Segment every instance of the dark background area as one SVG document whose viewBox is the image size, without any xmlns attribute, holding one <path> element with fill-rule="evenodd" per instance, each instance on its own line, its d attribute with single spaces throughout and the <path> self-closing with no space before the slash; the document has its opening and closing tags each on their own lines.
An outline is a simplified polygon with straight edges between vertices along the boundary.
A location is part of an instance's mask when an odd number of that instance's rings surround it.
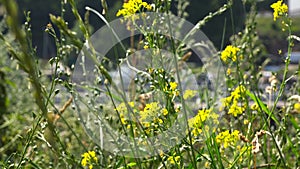
<svg viewBox="0 0 300 169">
<path fill-rule="evenodd" d="M 36 46 L 38 55 L 42 58 L 49 58 L 55 55 L 55 49 L 53 39 L 48 34 L 44 32 L 47 24 L 50 23 L 49 14 L 57 15 L 57 16 L 61 15 L 61 1 L 57 0 L 17 0 L 20 10 L 20 19 L 25 22 L 24 11 L 31 11 L 31 21 L 33 37 L 33 46 Z M 243 6 L 242 1 L 235 0 L 232 11 L 233 20 L 232 21 L 230 10 L 219 16 L 215 17 L 204 26 L 202 30 L 215 45 L 217 49 L 221 48 L 222 37 L 224 26 L 225 26 L 225 45 L 229 43 L 230 36 L 242 30 L 244 25 L 245 14 L 248 9 Z M 211 12 L 215 11 L 225 4 L 227 0 L 190 0 L 190 4 L 187 8 L 188 15 L 187 20 L 195 24 Z M 89 6 L 99 11 L 102 11 L 101 2 L 100 0 L 76 0 L 76 4 L 81 15 L 84 16 L 85 12 L 85 7 Z M 106 16 L 108 20 L 112 20 L 116 18 L 115 14 L 122 6 L 123 0 L 116 0 L 112 1 L 108 0 L 108 4 L 109 12 Z M 76 25 L 75 18 L 72 13 L 69 5 L 66 5 L 66 9 L 64 18 L 69 24 L 69 28 L 76 29 Z M 92 26 L 94 31 L 103 26 L 103 22 L 93 14 L 90 14 L 89 22 Z M 263 11 L 267 10 L 271 11 L 270 6 L 276 0 L 266 0 L 258 3 L 258 7 L 259 11 Z M 176 4 L 173 0 L 173 9 L 175 9 Z M 176 9 L 172 11 L 176 14 Z"/>
</svg>

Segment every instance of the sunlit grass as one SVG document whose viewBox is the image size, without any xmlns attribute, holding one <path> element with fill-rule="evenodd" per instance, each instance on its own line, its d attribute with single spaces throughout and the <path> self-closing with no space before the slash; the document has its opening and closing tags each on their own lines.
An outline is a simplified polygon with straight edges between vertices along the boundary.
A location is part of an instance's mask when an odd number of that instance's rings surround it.
<svg viewBox="0 0 300 169">
<path fill-rule="evenodd" d="M 244 2 L 251 7 L 247 14 L 243 31 L 232 36 L 230 43 L 214 55 L 208 57 L 212 60 L 197 65 L 189 64 L 188 59 L 194 55 L 186 44 L 161 33 L 162 30 L 150 29 L 148 25 L 137 26 L 137 20 L 147 21 L 147 13 L 142 12 L 170 13 L 172 1 L 155 1 L 146 3 L 141 0 L 130 0 L 122 6 L 117 16 L 127 16 L 122 20 L 131 35 L 128 41 L 119 42 L 121 47 L 113 48 L 114 58 L 99 56 L 91 44 L 85 56 L 96 63 L 92 73 L 84 64 L 87 59 L 80 60 L 80 82 L 71 76 L 76 70 L 76 64 L 68 67 L 64 60 L 70 55 L 75 53 L 79 55 L 84 44 L 76 32 L 70 30 L 63 17 L 50 15 L 53 24 L 48 24 L 45 31 L 54 38 L 57 49 L 56 56 L 49 60 L 48 66 L 53 68 L 50 74 L 44 73 L 35 50 L 31 44 L 30 13 L 25 14 L 27 21 L 22 27 L 18 21 L 17 6 L 12 0 L 1 0 L 7 13 L 1 24 L 3 30 L 1 34 L 0 73 L 1 109 L 0 128 L 1 132 L 0 149 L 1 168 L 158 168 L 294 168 L 300 167 L 300 118 L 300 98 L 299 65 L 290 65 L 290 55 L 297 38 L 290 38 L 299 23 L 287 15 L 287 6 L 279 2 L 274 6 L 275 18 L 257 18 L 255 1 Z M 282 34 L 287 40 L 286 44 L 287 56 L 279 72 L 269 72 L 265 75 L 259 61 L 263 50 L 257 31 L 263 33 Z M 74 0 L 62 1 L 62 9 L 70 5 L 86 43 L 90 45 L 90 32 L 87 13 L 84 18 L 79 14 Z M 230 10 L 233 1 L 229 1 L 224 6 L 210 14 L 202 20 L 186 35 L 185 40 L 212 18 Z M 118 79 L 123 65 L 136 75 L 128 83 L 130 87 L 126 88 L 122 85 L 126 79 Z M 151 26 L 170 25 L 167 19 L 155 18 Z M 109 27 L 108 18 L 88 6 L 89 12 L 97 15 Z M 221 62 L 217 67 L 213 67 L 213 75 L 205 70 L 214 63 L 213 58 Z M 105 0 L 102 0 L 103 14 L 109 10 Z M 135 38 L 133 28 L 141 30 L 141 37 Z M 139 68 L 138 61 L 150 63 L 143 68 Z M 201 43 L 195 44 L 208 49 L 209 44 Z M 216 78 L 217 84 L 211 84 L 210 78 Z M 262 23 L 270 23 L 260 31 Z M 177 13 L 182 13 L 186 7 L 182 6 Z M 275 25 L 279 30 L 273 30 L 270 25 Z M 85 83 L 90 75 L 95 78 Z M 169 51 L 172 55 L 164 54 L 163 50 Z M 115 39 L 119 40 L 116 33 L 112 31 Z M 145 53 L 135 52 L 142 49 Z M 127 56 L 118 56 L 123 52 Z M 185 5 L 179 0 L 178 4 Z"/>
</svg>

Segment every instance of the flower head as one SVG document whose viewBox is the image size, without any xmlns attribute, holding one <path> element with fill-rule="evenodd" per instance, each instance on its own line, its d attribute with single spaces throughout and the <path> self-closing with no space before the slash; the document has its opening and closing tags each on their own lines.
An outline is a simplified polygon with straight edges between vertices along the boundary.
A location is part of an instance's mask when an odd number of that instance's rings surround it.
<svg viewBox="0 0 300 169">
<path fill-rule="evenodd" d="M 172 90 L 176 90 L 177 86 L 177 83 L 175 82 L 170 82 L 170 89 Z"/>
<path fill-rule="evenodd" d="M 242 104 L 244 100 L 243 96 L 246 91 L 246 89 L 243 85 L 239 85 L 235 90 L 231 92 L 231 95 L 227 97 L 222 99 L 223 105 L 221 107 L 222 110 L 224 107 L 228 107 L 228 114 L 232 114 L 235 118 L 236 117 L 241 114 L 245 111 L 245 105 Z"/>
<path fill-rule="evenodd" d="M 222 144 L 224 148 L 226 148 L 230 145 L 234 145 L 239 139 L 239 131 L 237 130 L 235 130 L 231 133 L 229 133 L 229 130 L 226 130 L 226 131 L 219 133 L 216 137 L 216 142 Z"/>
<path fill-rule="evenodd" d="M 167 160 L 171 163 L 169 164 L 172 164 L 175 165 L 173 164 L 180 165 L 180 163 L 181 157 L 175 154 L 177 153 L 174 153 L 173 155 L 174 156 L 169 156 Z"/>
<path fill-rule="evenodd" d="M 283 4 L 282 0 L 281 0 L 277 1 L 278 2 L 272 4 L 270 7 L 273 8 L 274 12 L 273 13 L 274 22 L 275 21 L 281 16 L 282 16 L 288 12 L 288 7 L 284 2 Z"/>
<path fill-rule="evenodd" d="M 227 62 L 230 58 L 234 63 L 237 59 L 237 53 L 241 50 L 237 47 L 235 47 L 231 45 L 230 45 L 226 47 L 224 51 L 222 51 L 221 56 L 222 61 Z"/>
<path fill-rule="evenodd" d="M 121 15 L 125 17 L 132 15 L 136 13 L 142 9 L 143 8 L 147 8 L 145 9 L 151 10 L 152 7 L 146 2 L 141 1 L 143 0 L 129 0 L 128 2 L 123 4 L 123 9 L 119 10 L 116 15 L 117 16 L 121 16 Z"/>
<path fill-rule="evenodd" d="M 212 109 L 201 109 L 203 110 L 198 110 L 198 114 L 194 117 L 189 119 L 188 122 L 189 126 L 192 130 L 193 137 L 194 136 L 198 136 L 201 132 L 202 134 L 202 130 L 203 126 L 208 131 L 209 130 L 208 126 L 204 125 L 206 121 L 208 124 L 210 121 L 208 123 L 207 120 L 212 120 L 212 121 L 214 124 L 218 124 L 219 123 L 218 120 L 219 115 L 215 113 L 214 113 Z"/>
<path fill-rule="evenodd" d="M 95 151 L 88 151 L 81 155 L 83 157 L 81 163 L 82 166 L 85 167 L 88 165 L 89 167 L 89 169 L 92 169 L 93 168 L 93 164 L 94 164 L 98 162 L 98 159 L 97 159 Z"/>
<path fill-rule="evenodd" d="M 161 111 L 164 116 L 168 115 L 169 112 L 168 111 L 166 108 L 163 108 Z"/>
<path fill-rule="evenodd" d="M 228 111 L 228 114 L 232 114 L 235 118 L 236 117 L 241 114 L 243 114 L 243 113 L 245 109 L 243 106 L 239 106 L 238 102 L 234 100 Z"/>
<path fill-rule="evenodd" d="M 197 93 L 197 91 L 196 90 L 192 90 L 188 89 L 189 90 L 186 90 L 183 96 L 184 99 L 186 100 L 186 99 L 194 97 Z"/>
<path fill-rule="evenodd" d="M 294 105 L 294 109 L 296 112 L 300 112 L 300 103 L 295 103 Z"/>
<path fill-rule="evenodd" d="M 170 94 L 170 96 L 178 96 L 179 94 L 179 90 L 177 88 L 178 84 L 175 82 L 171 82 L 168 84 L 167 82 L 163 90 L 165 92 Z"/>
<path fill-rule="evenodd" d="M 115 109 L 118 113 L 119 111 L 120 116 L 121 120 L 120 118 L 122 124 L 127 124 L 127 122 L 129 115 L 130 111 L 128 111 L 128 109 L 127 105 L 123 102 L 119 104 Z M 133 112 L 137 111 L 134 109 L 135 104 L 134 106 L 134 102 L 128 102 L 128 104 L 133 111 Z"/>
<path fill-rule="evenodd" d="M 158 117 L 158 115 L 161 110 L 160 110 L 161 108 L 158 102 L 152 102 L 148 104 L 147 103 L 143 111 L 140 111 L 140 121 L 143 122 L 148 122 L 150 119 L 150 121 Z"/>
</svg>

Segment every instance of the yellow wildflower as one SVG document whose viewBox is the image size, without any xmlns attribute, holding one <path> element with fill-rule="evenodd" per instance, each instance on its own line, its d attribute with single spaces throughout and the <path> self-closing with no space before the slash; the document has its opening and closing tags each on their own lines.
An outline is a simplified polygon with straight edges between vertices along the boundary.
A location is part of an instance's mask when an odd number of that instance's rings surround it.
<svg viewBox="0 0 300 169">
<path fill-rule="evenodd" d="M 197 119 L 196 123 L 201 123 L 205 121 L 211 111 L 210 109 L 208 110 L 209 109 L 205 109 L 203 110 L 199 110 L 197 115 L 196 116 L 196 121 Z"/>
<path fill-rule="evenodd" d="M 128 117 L 129 117 L 126 104 L 123 102 L 119 104 L 115 109 L 118 113 L 119 112 L 121 120 L 122 125 L 123 124 L 127 124 Z M 134 108 L 134 102 L 128 102 L 128 105 L 132 108 Z M 137 110 L 133 109 L 134 112 L 137 112 L 135 111 Z"/>
<path fill-rule="evenodd" d="M 235 142 L 239 140 L 239 131 L 238 130 L 234 130 L 231 134 L 231 138 L 233 142 Z"/>
<path fill-rule="evenodd" d="M 170 82 L 170 88 L 172 91 L 176 90 L 177 87 L 177 83 L 175 82 Z"/>
<path fill-rule="evenodd" d="M 160 118 L 156 118 L 152 121 L 155 123 L 154 126 L 157 124 L 163 124 L 163 120 Z"/>
<path fill-rule="evenodd" d="M 124 114 L 120 114 L 121 122 L 123 124 L 127 124 L 127 120 L 124 116 Z"/>
<path fill-rule="evenodd" d="M 164 116 L 168 115 L 168 110 L 165 108 L 164 107 L 161 111 L 161 112 Z"/>
<path fill-rule="evenodd" d="M 127 112 L 127 108 L 125 103 L 123 102 L 121 103 L 117 106 L 115 110 L 119 112 L 119 113 L 123 113 Z M 128 102 L 128 104 L 132 109 L 134 106 L 134 102 Z"/>
<path fill-rule="evenodd" d="M 148 68 L 148 71 L 151 75 L 153 73 L 154 69 L 155 68 Z"/>
<path fill-rule="evenodd" d="M 242 97 L 240 96 L 245 93 L 246 89 L 243 85 L 239 85 L 231 94 L 231 96 L 235 97 L 236 98 Z"/>
<path fill-rule="evenodd" d="M 208 119 L 213 120 L 213 123 L 217 124 L 219 123 L 218 119 L 219 115 L 213 112 L 212 109 L 202 109 L 204 110 L 199 110 L 197 115 L 194 117 L 188 120 L 189 127 L 193 128 L 191 129 L 193 136 L 198 136 L 201 132 L 202 134 L 202 129 L 204 122 Z M 205 124 L 204 129 L 207 133 L 210 130 L 208 126 L 206 125 Z M 214 131 L 214 128 L 213 129 Z"/>
<path fill-rule="evenodd" d="M 170 96 L 178 96 L 179 94 L 179 90 L 177 88 L 178 84 L 175 82 L 171 82 L 168 84 L 167 82 L 164 88 L 163 89 L 164 92 L 169 93 Z"/>
<path fill-rule="evenodd" d="M 88 151 L 81 155 L 83 158 L 81 162 L 81 164 L 83 167 L 87 167 L 85 166 L 89 165 L 89 169 L 92 169 L 93 168 L 93 164 L 98 162 L 98 159 L 97 159 L 95 151 Z"/>
<path fill-rule="evenodd" d="M 224 148 L 226 148 L 230 145 L 234 145 L 239 139 L 239 132 L 238 130 L 234 130 L 230 135 L 229 130 L 226 130 L 226 131 L 219 133 L 216 137 L 216 142 L 222 145 L 223 145 Z"/>
<path fill-rule="evenodd" d="M 226 72 L 227 75 L 230 75 L 231 73 L 231 69 L 229 67 Z"/>
<path fill-rule="evenodd" d="M 142 122 L 143 126 L 143 127 L 147 128 L 151 126 L 151 123 L 149 122 Z"/>
<path fill-rule="evenodd" d="M 210 165 L 210 163 L 206 161 L 204 166 L 206 167 L 204 168 L 211 168 Z"/>
<path fill-rule="evenodd" d="M 222 143 L 223 142 L 225 148 L 229 147 L 228 146 L 228 140 L 230 139 L 227 139 L 231 137 L 230 136 L 229 130 L 226 130 L 226 131 L 219 133 L 216 137 L 216 142 L 218 143 Z"/>
<path fill-rule="evenodd" d="M 123 4 L 123 9 L 119 10 L 116 15 L 117 16 L 121 16 L 121 15 L 125 17 L 132 15 L 138 12 L 143 8 L 145 8 L 149 10 L 151 10 L 152 7 L 146 2 L 141 1 L 143 0 L 129 0 L 128 2 Z"/>
<path fill-rule="evenodd" d="M 285 3 L 284 4 L 282 0 L 281 0 L 277 1 L 278 2 L 272 4 L 270 7 L 273 8 L 274 12 L 273 13 L 273 18 L 275 22 L 280 16 L 281 16 L 285 15 L 288 11 L 288 7 Z"/>
<path fill-rule="evenodd" d="M 295 103 L 294 105 L 294 109 L 296 112 L 300 112 L 300 103 Z"/>
<path fill-rule="evenodd" d="M 242 114 L 245 109 L 244 108 L 244 107 L 239 106 L 237 101 L 235 99 L 229 109 L 228 114 L 231 114 L 235 117 L 237 117 L 237 115 Z"/>
<path fill-rule="evenodd" d="M 176 154 L 173 155 L 175 156 L 172 156 L 168 157 L 168 162 L 169 160 L 170 164 L 175 164 L 179 165 L 180 163 L 180 156 L 176 156 Z"/>
<path fill-rule="evenodd" d="M 259 107 L 257 103 L 254 103 L 250 106 L 251 110 L 259 110 Z"/>
<path fill-rule="evenodd" d="M 185 100 L 189 98 L 191 98 L 195 96 L 197 92 L 196 90 L 186 90 L 183 96 L 183 97 Z"/>
<path fill-rule="evenodd" d="M 153 103 L 146 104 L 146 105 L 143 111 L 140 111 L 140 120 L 141 122 L 145 122 L 150 121 L 156 118 L 157 118 L 158 114 L 161 110 L 160 110 L 161 108 L 158 102 L 151 102 Z"/>
<path fill-rule="evenodd" d="M 177 106 L 175 109 L 175 112 L 178 113 L 181 111 L 181 106 Z"/>
<path fill-rule="evenodd" d="M 134 102 L 128 102 L 129 106 L 133 108 L 134 106 Z"/>
<path fill-rule="evenodd" d="M 243 101 L 243 97 L 242 97 L 246 90 L 246 88 L 244 86 L 240 85 L 232 92 L 231 91 L 231 95 L 227 97 L 222 99 L 223 105 L 221 108 L 221 111 L 224 107 L 228 107 L 228 114 L 232 114 L 235 117 L 237 117 L 237 115 L 242 114 L 245 110 L 245 106 L 239 101 Z"/>
<path fill-rule="evenodd" d="M 212 112 L 209 116 L 212 120 L 213 118 L 213 122 L 216 124 L 219 124 L 219 118 L 218 120 L 219 116 L 219 115 L 215 113 Z"/>
<path fill-rule="evenodd" d="M 146 50 L 150 47 L 148 45 L 144 45 L 144 49 Z"/>
<path fill-rule="evenodd" d="M 241 50 L 237 47 L 235 47 L 231 45 L 230 45 L 226 47 L 224 51 L 222 51 L 221 56 L 222 61 L 227 62 L 230 58 L 234 63 L 237 59 L 237 53 Z"/>
<path fill-rule="evenodd" d="M 202 133 L 202 129 L 198 128 L 194 128 L 192 131 L 193 136 L 197 136 Z"/>
</svg>

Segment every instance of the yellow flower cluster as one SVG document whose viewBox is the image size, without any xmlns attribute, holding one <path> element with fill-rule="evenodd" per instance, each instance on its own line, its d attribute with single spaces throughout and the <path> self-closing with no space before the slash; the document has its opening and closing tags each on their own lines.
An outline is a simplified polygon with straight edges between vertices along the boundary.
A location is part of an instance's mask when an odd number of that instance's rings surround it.
<svg viewBox="0 0 300 169">
<path fill-rule="evenodd" d="M 139 120 L 143 126 L 143 127 L 147 128 L 145 130 L 147 134 L 150 134 L 151 128 L 151 126 L 157 127 L 159 124 L 163 124 L 163 118 L 165 118 L 161 115 L 167 116 L 165 115 L 168 115 L 168 110 L 165 108 L 161 108 L 161 107 L 158 102 L 152 102 L 148 104 L 147 103 L 143 110 L 139 112 L 140 114 L 140 116 Z"/>
<path fill-rule="evenodd" d="M 278 2 L 272 4 L 271 7 L 271 9 L 272 7 L 274 11 L 273 14 L 273 18 L 275 22 L 280 16 L 282 16 L 288 12 L 288 7 L 285 3 L 284 4 L 282 0 L 281 0 L 277 1 Z"/>
<path fill-rule="evenodd" d="M 170 89 L 173 90 L 171 91 L 176 90 L 177 86 L 177 83 L 175 82 L 170 82 Z"/>
<path fill-rule="evenodd" d="M 226 47 L 224 51 L 221 52 L 221 57 L 222 61 L 227 62 L 230 58 L 234 63 L 237 59 L 237 53 L 241 50 L 237 47 L 235 47 L 231 45 L 230 45 Z"/>
<path fill-rule="evenodd" d="M 129 129 L 133 126 L 135 130 L 137 126 L 137 123 L 140 123 L 144 128 L 147 134 L 150 134 L 150 131 L 152 131 L 156 130 L 158 126 L 162 124 L 169 114 L 169 110 L 161 106 L 159 102 L 153 102 L 145 104 L 143 108 L 138 107 L 140 110 L 137 109 L 134 102 L 128 102 L 128 106 L 123 102 L 122 101 L 115 109 L 120 115 L 120 120 L 122 125 L 127 125 L 128 130 Z M 129 123 L 130 121 L 134 123 Z M 133 113 L 131 114 L 128 113 Z M 139 133 L 134 133 L 137 134 Z"/>
<path fill-rule="evenodd" d="M 201 132 L 202 133 L 203 124 L 208 118 L 213 119 L 213 122 L 217 124 L 218 124 L 218 119 L 219 115 L 218 115 L 211 110 L 213 109 L 201 109 L 203 110 L 199 110 L 197 115 L 194 117 L 190 119 L 189 118 L 188 124 L 189 122 L 189 127 L 193 128 L 192 129 L 192 133 L 194 136 L 198 136 Z"/>
<path fill-rule="evenodd" d="M 148 104 L 147 103 L 143 111 L 140 111 L 140 121 L 143 122 L 147 121 L 151 121 L 153 119 L 149 119 L 147 118 L 156 117 L 158 113 L 159 112 L 160 112 L 161 107 L 160 107 L 158 102 L 152 102 Z"/>
<path fill-rule="evenodd" d="M 164 116 L 168 115 L 168 110 L 165 108 L 164 107 L 161 111 Z"/>
<path fill-rule="evenodd" d="M 84 167 L 86 167 L 88 164 L 89 168 L 90 169 L 94 168 L 93 167 L 93 164 L 98 162 L 98 159 L 97 159 L 95 151 L 88 151 L 81 155 L 83 158 L 81 162 L 81 165 Z"/>
<path fill-rule="evenodd" d="M 168 86 L 167 82 L 166 85 L 164 89 L 163 88 L 164 92 L 165 92 L 169 93 L 171 97 L 172 96 L 178 96 L 179 94 L 179 90 L 177 88 L 178 84 L 175 82 L 170 82 Z"/>
<path fill-rule="evenodd" d="M 219 133 L 216 137 L 216 142 L 223 145 L 224 148 L 226 148 L 230 145 L 234 145 L 239 139 L 239 132 L 238 130 L 234 130 L 230 135 L 229 130 L 226 130 L 226 131 Z"/>
<path fill-rule="evenodd" d="M 151 10 L 152 7 L 146 2 L 141 1 L 143 0 L 129 0 L 128 2 L 123 4 L 123 9 L 119 10 L 116 15 L 117 16 L 121 16 L 121 15 L 125 17 L 132 15 L 138 12 L 141 8 L 145 8 L 149 10 Z"/>
<path fill-rule="evenodd" d="M 127 110 L 126 104 L 124 102 L 120 104 L 116 107 L 116 108 L 115 110 L 119 112 L 121 120 L 122 125 L 123 124 L 127 124 L 128 111 Z M 128 102 L 128 105 L 132 108 L 134 108 L 134 102 Z M 134 112 L 137 110 L 133 109 Z"/>
<path fill-rule="evenodd" d="M 177 155 L 176 154 L 175 152 L 174 155 L 169 157 L 168 158 L 167 160 L 171 163 L 169 164 L 173 164 L 180 165 L 180 161 L 181 157 Z"/>
<path fill-rule="evenodd" d="M 241 103 L 238 101 L 243 100 L 243 99 L 242 95 L 246 92 L 246 88 L 242 85 L 239 85 L 232 93 L 231 91 L 231 95 L 223 99 L 222 100 L 223 104 L 221 108 L 222 110 L 224 107 L 228 107 L 229 109 L 228 114 L 232 114 L 235 117 L 237 117 L 237 115 L 242 114 L 245 109 L 245 106 Z"/>
<path fill-rule="evenodd" d="M 183 93 L 183 97 L 186 101 L 186 99 L 194 97 L 197 93 L 197 91 L 195 90 L 186 90 L 184 94 Z"/>
</svg>

